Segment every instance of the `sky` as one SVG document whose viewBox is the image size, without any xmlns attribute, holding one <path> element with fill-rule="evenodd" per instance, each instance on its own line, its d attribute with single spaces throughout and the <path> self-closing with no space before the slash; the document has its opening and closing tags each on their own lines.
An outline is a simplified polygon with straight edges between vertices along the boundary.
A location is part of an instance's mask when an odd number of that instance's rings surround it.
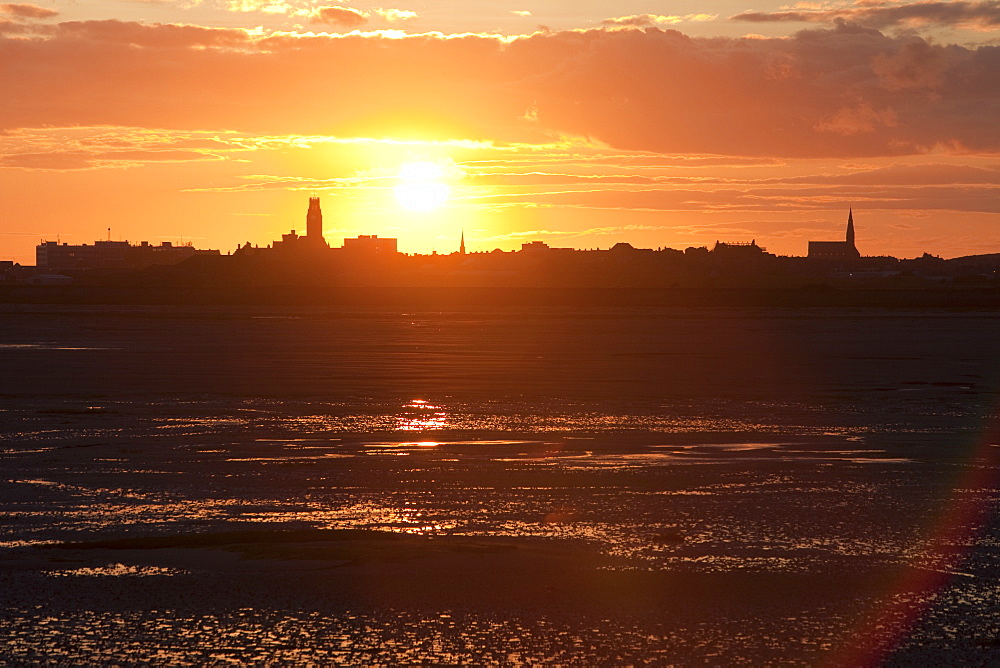
<svg viewBox="0 0 1000 668">
<path fill-rule="evenodd" d="M 849 207 L 853 209 L 860 253 L 914 258 L 924 252 L 947 257 L 1000 251 L 1000 0 L 836 0 L 832 2 L 575 0 L 384 0 L 41 0 L 33 3 L 0 3 L 0 259 L 34 265 L 34 245 L 45 239 L 77 244 L 103 239 L 182 243 L 229 252 L 245 242 L 265 246 L 293 228 L 303 234 L 309 196 L 320 196 L 329 244 L 364 233 L 397 238 L 403 253 L 454 252 L 463 231 L 469 251 L 518 248 L 525 240 L 578 248 L 607 248 L 615 243 L 672 248 L 752 241 L 779 255 L 805 255 L 808 240 L 842 240 Z"/>
</svg>

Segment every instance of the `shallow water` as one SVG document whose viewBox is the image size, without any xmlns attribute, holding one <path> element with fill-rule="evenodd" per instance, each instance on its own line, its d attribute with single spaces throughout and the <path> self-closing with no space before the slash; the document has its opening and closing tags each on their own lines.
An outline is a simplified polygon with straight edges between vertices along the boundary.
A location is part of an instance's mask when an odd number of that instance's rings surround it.
<svg viewBox="0 0 1000 668">
<path fill-rule="evenodd" d="M 861 634 L 893 639 L 887 662 L 988 661 L 997 650 L 997 432 L 1000 312 L 794 309 L 594 309 L 500 314 L 486 309 L 457 313 L 339 312 L 317 309 L 6 307 L 0 314 L 0 505 L 6 517 L 0 543 L 9 565 L 1 570 L 5 660 L 16 662 L 325 662 L 390 665 L 409 662 L 640 663 L 843 662 Z M 662 595 L 561 600 L 556 590 L 538 599 L 489 600 L 473 592 L 419 598 L 369 589 L 325 593 L 322 575 L 292 562 L 265 577 L 167 560 L 121 561 L 111 554 L 40 564 L 38 546 L 57 541 L 182 534 L 260 527 L 365 528 L 417 536 L 497 539 L 593 554 L 595 573 L 641 573 L 699 583 L 681 603 L 662 582 Z"/>
</svg>

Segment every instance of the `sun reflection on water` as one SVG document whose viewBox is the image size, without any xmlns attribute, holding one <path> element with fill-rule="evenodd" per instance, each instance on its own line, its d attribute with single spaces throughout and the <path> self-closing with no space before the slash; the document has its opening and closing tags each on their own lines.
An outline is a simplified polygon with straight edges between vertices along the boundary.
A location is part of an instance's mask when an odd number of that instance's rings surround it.
<svg viewBox="0 0 1000 668">
<path fill-rule="evenodd" d="M 441 406 L 434 405 L 422 399 L 415 399 L 403 406 L 404 413 L 396 417 L 395 431 L 418 431 L 446 429 L 450 426 L 447 412 L 443 410 Z"/>
</svg>

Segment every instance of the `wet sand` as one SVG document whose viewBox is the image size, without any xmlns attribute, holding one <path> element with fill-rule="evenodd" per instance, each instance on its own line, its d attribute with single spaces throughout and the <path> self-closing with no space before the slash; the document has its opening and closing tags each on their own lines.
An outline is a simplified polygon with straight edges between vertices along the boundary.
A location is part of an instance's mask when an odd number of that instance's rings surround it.
<svg viewBox="0 0 1000 668">
<path fill-rule="evenodd" d="M 395 654 L 391 646 L 367 648 L 360 622 L 343 649 L 353 662 L 365 663 L 365 652 L 376 652 L 393 664 L 418 658 L 401 638 L 409 633 L 430 638 L 443 629 L 425 620 L 453 620 L 452 637 L 438 639 L 453 660 L 502 661 L 513 653 L 532 663 L 549 662 L 544 652 L 555 652 L 567 662 L 589 665 L 595 662 L 660 663 L 716 656 L 720 662 L 747 660 L 764 637 L 788 650 L 787 659 L 816 660 L 842 640 L 845 613 L 864 611 L 859 604 L 886 572 L 828 574 L 775 572 L 726 572 L 702 573 L 631 569 L 584 544 L 566 542 L 399 536 L 395 534 L 308 536 L 257 535 L 207 534 L 217 546 L 129 548 L 143 541 L 96 547 L 87 543 L 41 550 L 32 562 L 12 566 L 24 578 L 46 573 L 49 577 L 37 592 L 77 602 L 78 608 L 48 622 L 51 630 L 79 634 L 95 615 L 106 618 L 93 630 L 101 635 L 101 649 L 114 655 L 134 631 L 130 626 L 109 629 L 108 619 L 162 615 L 175 623 L 180 619 L 231 615 L 233 611 L 280 612 L 298 634 L 305 615 L 310 634 L 326 628 L 352 626 L 349 619 L 380 620 L 383 631 L 401 637 Z M 246 638 L 247 648 L 237 652 L 205 629 L 165 643 L 173 660 L 196 660 L 214 651 L 241 661 L 261 651 L 272 660 L 317 661 L 331 658 L 329 643 L 299 642 L 288 648 L 288 631 L 276 648 Z M 788 633 L 779 620 L 802 615 L 829 619 L 831 626 L 807 639 Z M 44 630 L 8 644 L 8 659 L 43 653 Z M 494 632 L 476 640 L 463 625 L 472 620 L 489 620 Z M 153 660 L 163 644 L 132 650 L 130 660 Z M 509 632 L 511 623 L 526 628 L 525 639 Z M 629 635 L 632 646 L 620 646 L 614 638 Z M 723 636 L 742 626 L 741 638 Z"/>
<path fill-rule="evenodd" d="M 861 663 L 991 663 L 998 652 L 997 452 L 996 418 L 1000 314 L 990 311 L 585 309 L 546 313 L 419 313 L 297 310 L 37 307 L 7 311 L 0 320 L 2 560 L 0 564 L 1 658 L 9 663 L 325 663 L 392 666 L 403 663 L 668 664 Z"/>
</svg>

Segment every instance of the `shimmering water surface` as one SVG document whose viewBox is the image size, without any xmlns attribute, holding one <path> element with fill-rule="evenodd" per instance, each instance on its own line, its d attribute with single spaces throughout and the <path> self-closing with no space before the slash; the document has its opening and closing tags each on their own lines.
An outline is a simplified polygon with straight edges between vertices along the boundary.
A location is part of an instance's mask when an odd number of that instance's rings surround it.
<svg viewBox="0 0 1000 668">
<path fill-rule="evenodd" d="M 409 663 L 618 664 L 838 663 L 870 657 L 897 664 L 999 661 L 997 484 L 1000 311 L 627 308 L 501 313 L 487 309 L 445 313 L 372 310 L 6 306 L 0 313 L 0 506 L 5 516 L 0 541 L 0 661 L 11 663 L 304 663 L 394 665 Z M 293 529 L 374 530 L 376 534 L 308 534 L 301 542 L 226 538 L 214 546 L 51 548 L 54 543 Z"/>
</svg>

